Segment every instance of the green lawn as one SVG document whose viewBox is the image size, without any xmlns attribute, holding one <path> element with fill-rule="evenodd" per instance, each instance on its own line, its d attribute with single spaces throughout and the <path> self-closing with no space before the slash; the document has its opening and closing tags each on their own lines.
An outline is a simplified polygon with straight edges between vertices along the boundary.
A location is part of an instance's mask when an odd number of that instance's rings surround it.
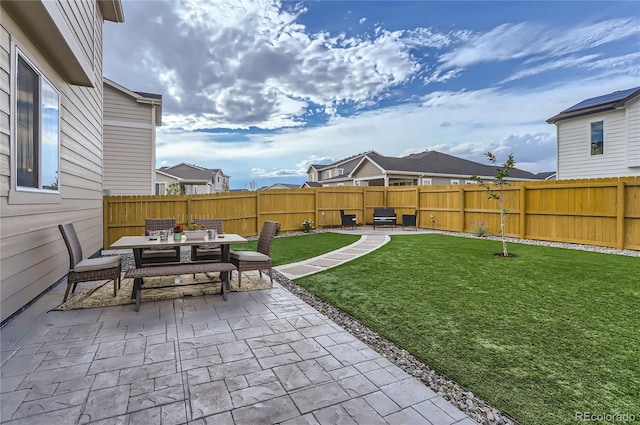
<svg viewBox="0 0 640 425">
<path fill-rule="evenodd" d="M 575 412 L 606 414 L 631 413 L 640 418 L 640 258 L 510 243 L 509 250 L 517 258 L 496 258 L 491 254 L 501 252 L 501 242 L 441 235 L 392 236 L 391 242 L 370 254 L 328 271 L 297 280 L 299 284 L 409 351 L 424 362 L 524 424 L 575 424 Z"/>
<path fill-rule="evenodd" d="M 275 238 L 273 243 L 271 252 L 272 262 L 274 266 L 293 263 L 327 253 L 355 242 L 360 239 L 360 235 L 323 232 L 297 236 L 279 237 Z M 252 241 L 248 243 L 233 245 L 232 249 L 237 251 L 244 250 L 256 250 L 257 245 L 257 241 Z"/>
</svg>

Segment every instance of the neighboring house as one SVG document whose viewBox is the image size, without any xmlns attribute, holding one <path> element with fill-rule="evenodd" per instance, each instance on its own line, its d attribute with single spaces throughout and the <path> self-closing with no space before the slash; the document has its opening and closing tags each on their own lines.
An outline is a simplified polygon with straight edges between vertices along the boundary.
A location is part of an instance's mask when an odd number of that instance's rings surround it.
<svg viewBox="0 0 640 425">
<path fill-rule="evenodd" d="M 427 151 L 402 157 L 391 157 L 383 156 L 374 151 L 370 151 L 329 165 L 321 166 L 316 165 L 314 171 L 320 177 L 318 181 L 323 186 L 402 186 L 425 185 L 476 184 L 471 178 L 474 174 L 486 181 L 495 180 L 496 167 L 482 164 L 435 151 Z M 518 169 L 512 169 L 508 180 L 515 181 L 522 181 L 541 180 L 543 177 Z"/>
<path fill-rule="evenodd" d="M 556 124 L 557 140 L 557 179 L 574 179 L 608 177 L 618 177 L 640 175 L 640 87 L 633 88 L 587 99 L 548 119 L 547 123 Z"/>
<path fill-rule="evenodd" d="M 124 22 L 121 0 L 101 1 L 17 1 L 1 0 L 0 5 L 0 168 L 0 313 L 3 322 L 66 275 L 69 269 L 69 256 L 57 226 L 62 223 L 73 222 L 87 258 L 99 251 L 103 242 L 103 209 L 102 205 L 103 147 L 102 120 L 103 98 L 103 75 L 102 38 L 104 21 Z"/>
<path fill-rule="evenodd" d="M 221 169 L 209 169 L 191 164 L 181 163 L 176 165 L 162 167 L 156 171 L 156 183 L 155 194 L 163 195 L 167 193 L 170 185 L 174 183 L 179 183 L 185 194 L 204 194 L 224 192 L 229 190 L 230 184 L 230 176 L 225 175 Z"/>
<path fill-rule="evenodd" d="M 301 188 L 311 188 L 322 187 L 322 184 L 321 184 L 317 182 L 307 181 L 302 183 Z"/>
<path fill-rule="evenodd" d="M 294 189 L 298 189 L 302 186 L 298 184 L 277 183 L 267 186 L 257 189 L 260 190 L 269 190 Z"/>
<path fill-rule="evenodd" d="M 103 190 L 106 195 L 147 195 L 154 194 L 155 190 L 156 148 L 156 127 L 162 125 L 162 95 L 132 91 L 104 77 L 103 138 L 104 142 L 103 159 Z"/>
</svg>

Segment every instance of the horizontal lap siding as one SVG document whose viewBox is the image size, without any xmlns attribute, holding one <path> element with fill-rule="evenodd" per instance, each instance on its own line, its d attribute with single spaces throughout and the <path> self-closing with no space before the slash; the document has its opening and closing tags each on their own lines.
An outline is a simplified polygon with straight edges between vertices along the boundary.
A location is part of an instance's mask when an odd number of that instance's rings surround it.
<svg viewBox="0 0 640 425">
<path fill-rule="evenodd" d="M 94 2 L 65 2 L 57 3 L 83 51 L 75 53 L 85 56 L 93 68 L 92 80 L 95 88 L 72 86 L 64 81 L 20 27 L 3 9 L 0 14 L 2 25 L 0 31 L 0 161 L 2 165 L 0 180 L 0 216 L 2 224 L 0 228 L 1 320 L 6 319 L 65 275 L 68 270 L 69 260 L 66 248 L 57 227 L 59 223 L 73 222 L 83 247 L 85 257 L 97 252 L 102 246 L 102 71 L 101 56 L 94 51 L 93 44 L 102 43 L 102 18 Z M 9 95 L 10 73 L 10 40 L 15 40 L 29 58 L 60 92 L 60 203 L 10 204 L 8 198 L 10 167 L 9 134 L 5 123 L 10 122 L 10 112 L 1 103 Z M 33 200 L 43 199 L 36 196 Z"/>
<path fill-rule="evenodd" d="M 625 110 L 620 110 L 571 119 L 558 122 L 558 137 L 560 141 L 558 151 L 558 179 L 591 178 L 619 176 L 631 176 L 640 174 L 640 170 L 627 167 L 627 156 L 629 152 L 627 139 L 628 125 L 625 118 L 626 114 Z M 604 121 L 604 154 L 592 156 L 590 152 L 590 123 L 598 121 Z"/>
<path fill-rule="evenodd" d="M 112 195 L 127 195 L 142 194 L 149 195 L 154 192 L 153 183 L 153 177 L 155 161 L 153 157 L 154 129 L 151 105 L 141 104 L 127 94 L 105 84 L 104 91 L 104 187 Z"/>
<path fill-rule="evenodd" d="M 5 197 L 10 187 L 10 146 L 9 142 L 10 128 L 10 36 L 8 32 L 4 27 L 0 26 L 0 194 Z"/>
<path fill-rule="evenodd" d="M 637 98 L 628 104 L 626 109 L 627 129 L 628 138 L 627 149 L 627 165 L 634 168 L 640 176 L 640 98 Z"/>
</svg>

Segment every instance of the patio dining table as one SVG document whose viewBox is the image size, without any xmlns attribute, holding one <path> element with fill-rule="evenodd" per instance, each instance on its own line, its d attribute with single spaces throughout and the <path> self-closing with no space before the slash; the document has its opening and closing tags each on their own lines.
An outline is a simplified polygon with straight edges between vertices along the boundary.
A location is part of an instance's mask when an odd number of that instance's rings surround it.
<svg viewBox="0 0 640 425">
<path fill-rule="evenodd" d="M 217 234 L 212 238 L 207 237 L 190 239 L 183 237 L 179 240 L 174 240 L 171 236 L 166 240 L 162 240 L 149 236 L 123 236 L 114 243 L 110 245 L 110 249 L 132 249 L 133 251 L 136 269 L 141 269 L 151 267 L 161 267 L 161 265 L 142 265 L 142 253 L 144 249 L 163 248 L 172 248 L 178 246 L 211 245 L 220 245 L 222 254 L 221 263 L 230 263 L 230 244 L 236 244 L 247 243 L 248 240 L 237 234 L 224 233 L 226 234 Z M 222 285 L 229 283 L 229 271 L 223 271 L 221 274 Z M 139 285 L 135 285 L 132 294 L 132 298 L 137 298 L 135 291 L 140 289 Z M 220 289 L 226 300 L 225 288 Z"/>
</svg>

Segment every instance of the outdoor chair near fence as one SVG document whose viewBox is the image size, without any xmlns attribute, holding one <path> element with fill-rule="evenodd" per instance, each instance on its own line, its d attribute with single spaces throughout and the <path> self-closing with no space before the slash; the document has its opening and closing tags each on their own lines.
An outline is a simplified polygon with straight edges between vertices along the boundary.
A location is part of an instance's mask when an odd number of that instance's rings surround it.
<svg viewBox="0 0 640 425">
<path fill-rule="evenodd" d="M 414 227 L 415 230 L 417 230 L 417 217 L 418 211 L 415 211 L 414 214 L 403 214 L 402 217 L 402 228 L 406 230 L 406 227 Z"/>
<path fill-rule="evenodd" d="M 162 248 L 144 249 L 142 252 L 141 262 L 143 266 L 148 265 L 154 265 L 168 263 L 178 263 L 181 261 L 180 250 L 180 246 L 168 248 Z M 176 219 L 145 219 L 145 235 L 149 235 L 164 230 L 170 230 L 176 226 Z"/>
<path fill-rule="evenodd" d="M 68 250 L 70 262 L 69 270 L 67 278 L 67 286 L 64 297 L 63 302 L 66 302 L 70 292 L 74 293 L 78 283 L 83 282 L 90 282 L 104 280 L 113 280 L 114 286 L 114 296 L 117 296 L 117 291 L 121 285 L 121 256 L 112 256 L 83 259 L 82 248 L 72 223 L 66 223 L 58 226 Z"/>
<path fill-rule="evenodd" d="M 375 208 L 373 214 L 373 225 L 374 231 L 377 226 L 388 226 L 395 227 L 396 223 L 396 214 L 394 208 Z"/>
<path fill-rule="evenodd" d="M 242 271 L 258 270 L 262 279 L 262 270 L 268 270 L 271 283 L 273 286 L 272 267 L 272 263 L 270 254 L 273 241 L 278 227 L 278 223 L 274 221 L 265 221 L 259 237 L 256 251 L 230 251 L 230 259 L 231 263 L 236 266 L 238 273 L 238 284 L 241 288 Z"/>
<path fill-rule="evenodd" d="M 341 228 L 350 227 L 354 229 L 356 228 L 356 215 L 354 214 L 345 214 L 344 210 L 340 210 L 341 222 Z"/>
<path fill-rule="evenodd" d="M 212 244 L 205 244 L 207 245 L 193 246 L 191 248 L 191 261 L 198 262 L 206 261 L 209 262 L 219 262 L 222 258 L 222 250 L 220 245 Z M 223 234 L 223 221 L 219 218 L 214 218 L 212 219 L 195 219 L 194 224 L 202 227 L 207 230 L 215 230 L 217 234 Z"/>
</svg>

